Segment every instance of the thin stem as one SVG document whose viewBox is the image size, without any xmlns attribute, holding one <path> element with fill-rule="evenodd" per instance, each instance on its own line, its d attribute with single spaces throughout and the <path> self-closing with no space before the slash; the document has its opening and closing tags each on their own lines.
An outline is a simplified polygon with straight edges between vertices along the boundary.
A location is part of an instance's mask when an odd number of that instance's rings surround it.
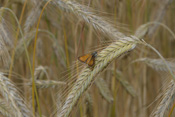
<svg viewBox="0 0 175 117">
<path fill-rule="evenodd" d="M 39 104 L 38 96 L 35 84 L 34 74 L 35 68 L 35 62 L 36 48 L 37 39 L 38 35 L 38 31 L 41 18 L 45 8 L 46 8 L 46 6 L 53 0 L 49 0 L 44 6 L 40 14 L 37 25 L 36 31 L 34 44 L 33 57 L 33 62 L 32 77 L 32 98 L 33 110 L 34 116 L 35 114 L 35 93 L 36 95 L 36 100 L 38 105 L 38 109 L 39 111 L 40 117 L 42 116 Z"/>
<path fill-rule="evenodd" d="M 17 42 L 18 42 L 18 38 L 20 30 L 19 27 L 18 27 L 15 40 L 14 44 L 14 48 L 12 54 L 11 63 L 9 71 L 9 75 L 8 78 L 11 78 L 12 71 L 14 62 L 14 58 L 16 50 Z M 21 14 L 19 22 L 19 24 L 21 24 L 23 17 L 26 6 L 27 2 L 27 0 L 25 0 L 25 1 Z"/>
<path fill-rule="evenodd" d="M 169 72 L 173 78 L 174 82 L 175 81 L 175 77 L 172 71 L 168 65 L 166 61 L 162 55 L 153 47 L 149 44 L 147 43 L 142 39 L 141 45 L 142 44 L 150 48 L 155 52 L 158 54 L 158 55 L 163 61 L 167 68 Z"/>
</svg>

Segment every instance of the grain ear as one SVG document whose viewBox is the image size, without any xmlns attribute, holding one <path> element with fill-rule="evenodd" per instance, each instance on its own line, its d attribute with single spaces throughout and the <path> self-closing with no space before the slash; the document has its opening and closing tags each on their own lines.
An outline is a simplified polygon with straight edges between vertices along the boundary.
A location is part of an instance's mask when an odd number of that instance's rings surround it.
<svg viewBox="0 0 175 117">
<path fill-rule="evenodd" d="M 130 50 L 134 49 L 136 45 L 139 41 L 137 38 L 127 37 L 128 38 L 123 38 L 119 40 L 118 40 L 110 45 L 106 48 L 99 52 L 95 60 L 96 64 L 95 64 L 93 69 L 90 69 L 88 66 L 83 69 L 82 70 L 78 76 L 78 77 L 66 99 L 60 113 L 58 113 L 58 117 L 68 117 L 70 114 L 73 108 L 82 94 L 88 89 L 96 78 L 96 76 L 102 72 L 109 64 L 111 62 L 116 58 L 122 54 L 129 51 Z"/>
</svg>

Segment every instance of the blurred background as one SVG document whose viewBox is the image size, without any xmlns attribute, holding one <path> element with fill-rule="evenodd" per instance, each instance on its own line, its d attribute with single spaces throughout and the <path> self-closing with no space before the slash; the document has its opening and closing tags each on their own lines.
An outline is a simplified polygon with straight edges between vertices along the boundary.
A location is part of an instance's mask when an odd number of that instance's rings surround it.
<svg viewBox="0 0 175 117">
<path fill-rule="evenodd" d="M 174 58 L 175 56 L 175 0 L 76 0 L 66 4 L 66 0 L 53 0 L 45 7 L 47 0 L 0 0 L 0 43 L 1 73 L 11 81 L 20 92 L 21 95 L 31 110 L 34 108 L 32 105 L 32 70 L 34 75 L 36 88 L 38 95 L 40 111 L 36 101 L 37 97 L 35 96 L 35 112 L 47 117 L 52 116 L 60 109 L 59 107 L 71 89 L 66 90 L 64 94 L 60 94 L 65 87 L 64 85 L 69 82 L 72 86 L 76 79 L 74 75 L 80 72 L 82 68 L 77 69 L 77 62 L 81 67 L 86 65 L 78 62 L 77 58 L 88 53 L 101 50 L 118 39 L 109 34 L 113 33 L 113 28 L 123 35 L 127 36 L 134 35 L 140 39 L 144 39 L 149 44 L 153 46 L 165 59 L 170 69 L 174 72 L 175 68 Z M 160 116 L 159 113 L 163 112 L 162 117 L 172 116 L 171 112 L 174 106 L 174 81 L 162 59 L 151 49 L 142 45 L 138 45 L 134 50 L 114 60 L 103 72 L 99 74 L 97 79 L 92 85 L 80 98 L 78 102 L 71 112 L 71 117 L 137 117 Z M 40 14 L 43 8 L 45 8 L 40 21 L 38 32 L 36 32 L 37 25 Z M 34 49 L 34 44 L 36 44 L 36 54 L 33 59 Z M 35 42 L 35 37 L 38 33 L 36 43 Z M 98 27 L 105 27 L 106 30 Z M 32 64 L 35 58 L 35 65 Z M 108 29 L 110 33 L 105 33 Z M 3 101 L 4 96 L 1 96 Z M 3 112 L 0 113 L 4 116 Z"/>
</svg>

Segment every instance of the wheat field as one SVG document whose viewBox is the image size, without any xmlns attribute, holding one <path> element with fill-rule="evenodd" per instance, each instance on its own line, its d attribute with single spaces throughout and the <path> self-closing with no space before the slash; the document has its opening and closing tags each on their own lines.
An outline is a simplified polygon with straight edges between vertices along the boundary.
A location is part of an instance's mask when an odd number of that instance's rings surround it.
<svg viewBox="0 0 175 117">
<path fill-rule="evenodd" d="M 0 0 L 0 81 L 0 116 L 5 117 L 174 117 L 175 115 L 175 49 L 175 0 Z"/>
</svg>

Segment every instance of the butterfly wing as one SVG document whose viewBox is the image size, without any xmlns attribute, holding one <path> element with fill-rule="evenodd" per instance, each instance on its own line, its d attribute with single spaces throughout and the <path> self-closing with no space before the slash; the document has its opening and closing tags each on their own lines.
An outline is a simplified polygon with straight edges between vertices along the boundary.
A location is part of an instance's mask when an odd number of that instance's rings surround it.
<svg viewBox="0 0 175 117">
<path fill-rule="evenodd" d="M 87 63 L 89 66 L 93 66 L 95 62 L 95 58 L 93 57 L 89 58 L 88 57 Z"/>
<path fill-rule="evenodd" d="M 78 60 L 82 61 L 80 62 L 88 63 L 88 60 L 89 62 L 92 56 L 91 54 L 86 54 L 86 55 L 78 57 Z"/>
<path fill-rule="evenodd" d="M 95 63 L 95 58 L 97 54 L 97 52 L 95 52 L 91 54 L 87 54 L 83 56 L 78 57 L 78 61 L 79 59 L 80 61 L 85 63 L 89 65 L 89 66 L 93 66 Z"/>
</svg>

